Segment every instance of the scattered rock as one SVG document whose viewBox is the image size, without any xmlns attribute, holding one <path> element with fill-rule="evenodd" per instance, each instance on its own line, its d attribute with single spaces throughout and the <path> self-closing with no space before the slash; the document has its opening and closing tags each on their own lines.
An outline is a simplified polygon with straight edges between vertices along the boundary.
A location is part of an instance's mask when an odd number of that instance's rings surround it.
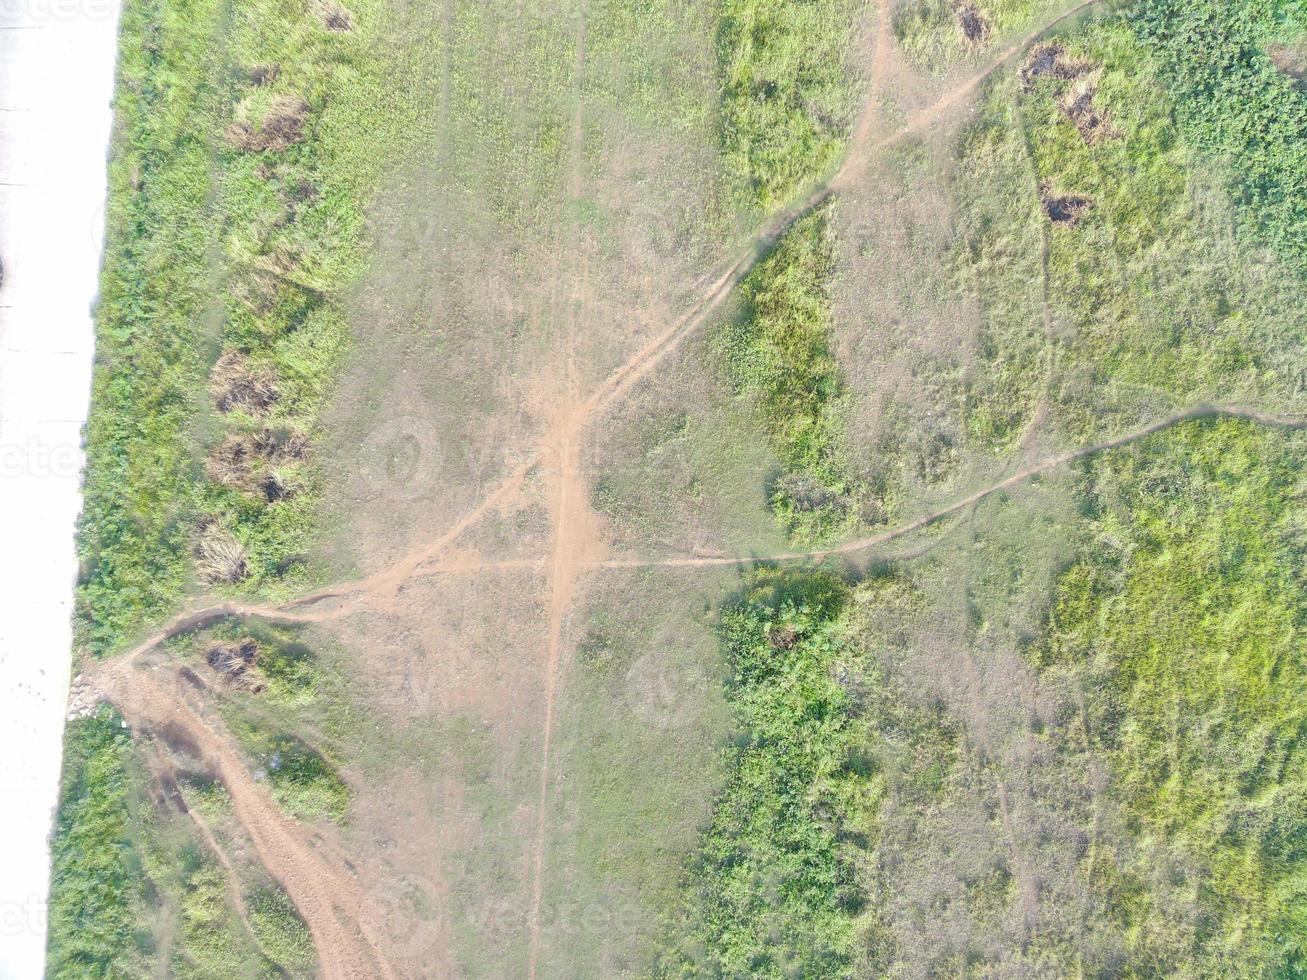
<svg viewBox="0 0 1307 980">
<path fill-rule="evenodd" d="M 86 679 L 84 675 L 79 673 L 73 679 L 71 683 L 67 705 L 66 720 L 71 721 L 95 716 L 106 699 Z"/>
</svg>

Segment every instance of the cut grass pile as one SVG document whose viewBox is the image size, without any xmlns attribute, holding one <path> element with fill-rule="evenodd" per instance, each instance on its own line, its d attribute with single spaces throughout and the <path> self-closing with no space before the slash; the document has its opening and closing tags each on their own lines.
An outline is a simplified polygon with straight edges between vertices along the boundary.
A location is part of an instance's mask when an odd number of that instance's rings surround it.
<svg viewBox="0 0 1307 980">
<path fill-rule="evenodd" d="M 1124 935 L 1129 961 L 1140 973 L 1205 976 L 1298 976 L 1307 968 L 1307 852 L 1303 845 L 1303 804 L 1307 797 L 1307 675 L 1303 631 L 1307 616 L 1299 558 L 1307 516 L 1303 509 L 1302 438 L 1230 421 L 1186 426 L 1128 452 L 1114 452 L 1096 465 L 1092 547 L 1060 580 L 1046 638 L 1034 655 L 1048 670 L 1069 672 L 1094 693 L 1086 701 L 1089 750 L 1107 759 L 1136 844 L 1128 862 L 1106 851 L 1087 855 L 1087 871 L 1104 909 Z"/>
</svg>

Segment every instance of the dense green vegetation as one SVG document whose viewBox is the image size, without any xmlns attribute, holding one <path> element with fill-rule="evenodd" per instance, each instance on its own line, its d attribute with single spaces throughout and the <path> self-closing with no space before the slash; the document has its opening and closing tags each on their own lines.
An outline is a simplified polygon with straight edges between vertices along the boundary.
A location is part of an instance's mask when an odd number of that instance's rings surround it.
<svg viewBox="0 0 1307 980">
<path fill-rule="evenodd" d="M 132 735 L 117 715 L 105 708 L 98 716 L 71 723 L 66 737 L 65 768 L 54 841 L 47 972 L 50 977 L 149 977 L 166 969 L 167 976 L 218 979 L 233 976 L 309 976 L 315 961 L 309 934 L 282 890 L 259 870 L 249 870 L 248 924 L 235 912 L 229 873 L 197 833 L 188 806 L 220 837 L 233 820 L 226 790 L 206 776 L 181 769 L 150 784 L 146 769 L 150 747 L 162 757 L 163 746 L 146 734 L 144 752 L 133 751 Z M 282 793 L 294 802 L 313 797 L 314 780 L 302 776 Z M 238 871 L 235 888 L 246 891 L 244 875 Z"/>
<path fill-rule="evenodd" d="M 722 83 L 721 132 L 723 163 L 728 182 L 747 211 L 764 215 L 788 204 L 798 191 L 827 175 L 840 155 L 858 103 L 851 46 L 859 5 L 851 0 L 821 0 L 799 4 L 775 0 L 723 0 L 717 42 Z"/>
<path fill-rule="evenodd" d="M 317 958 L 310 933 L 287 896 L 280 888 L 260 888 L 249 898 L 248 915 L 251 927 L 261 948 L 270 956 L 292 977 L 310 977 L 314 975 Z"/>
<path fill-rule="evenodd" d="M 136 945 L 137 920 L 145 900 L 141 879 L 134 869 L 128 836 L 130 813 L 128 768 L 132 742 L 116 714 L 106 709 L 94 717 L 69 723 L 65 736 L 60 798 L 53 840 L 47 975 L 56 978 L 125 976 L 142 956 Z"/>
<path fill-rule="evenodd" d="M 757 419 L 785 470 L 774 480 L 770 495 L 774 510 L 797 542 L 821 541 L 857 522 L 868 503 L 848 474 L 843 451 L 838 366 L 827 346 L 831 312 L 827 293 L 832 258 L 827 217 L 824 208 L 803 218 L 781 238 L 775 249 L 741 284 L 744 312 L 726 324 L 714 340 L 737 392 L 751 401 Z"/>
<path fill-rule="evenodd" d="M 1280 38 L 1307 31 L 1307 4 L 1300 0 L 1251 0 L 1234 4 L 1225 0 L 1153 0 L 1128 7 L 1128 23 L 1159 61 L 1159 72 L 1172 96 L 1185 137 L 1215 157 L 1234 161 L 1231 184 L 1236 200 L 1245 208 L 1241 216 L 1285 256 L 1307 273 L 1307 122 L 1307 95 L 1268 57 L 1267 45 Z"/>
<path fill-rule="evenodd" d="M 1035 653 L 1049 669 L 1070 671 L 1095 694 L 1087 703 L 1090 750 L 1106 756 L 1137 841 L 1132 861 L 1122 863 L 1108 852 L 1088 855 L 1089 873 L 1105 909 L 1127 939 L 1130 961 L 1140 973 L 1205 976 L 1300 976 L 1307 968 L 1307 849 L 1304 845 L 1303 801 L 1307 798 L 1307 670 L 1303 631 L 1307 616 L 1299 561 L 1306 518 L 1302 503 L 1301 440 L 1238 422 L 1186 426 L 1130 452 L 1113 453 L 1099 462 L 1092 548 L 1061 577 L 1046 639 Z"/>
<path fill-rule="evenodd" d="M 303 554 L 321 492 L 312 450 L 319 415 L 348 334 L 336 297 L 358 272 L 362 201 L 377 152 L 355 122 L 369 80 L 354 69 L 362 43 L 359 31 L 332 31 L 302 5 L 269 0 L 233 8 L 210 0 L 133 0 L 123 17 L 105 261 L 97 318 L 97 364 L 87 442 L 86 502 L 80 529 L 79 635 L 94 654 L 115 649 L 144 624 L 177 604 L 194 583 L 221 591 L 286 591 L 313 579 Z"/>
<path fill-rule="evenodd" d="M 720 618 L 723 649 L 732 673 L 728 695 L 739 733 L 727 752 L 727 780 L 688 876 L 686 905 L 674 931 L 677 948 L 662 959 L 656 972 L 662 976 L 852 976 L 854 928 L 865 899 L 857 881 L 858 840 L 873 809 L 857 752 L 860 740 L 851 694 L 832 675 L 842 648 L 837 626 L 848 589 L 840 580 L 824 573 L 791 573 L 770 569 L 758 572 Z"/>
</svg>

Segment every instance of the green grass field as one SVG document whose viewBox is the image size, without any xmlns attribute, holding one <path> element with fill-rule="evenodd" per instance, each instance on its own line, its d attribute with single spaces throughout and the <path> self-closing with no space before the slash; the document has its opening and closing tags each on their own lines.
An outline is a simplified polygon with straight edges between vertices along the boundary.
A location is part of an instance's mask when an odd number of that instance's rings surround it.
<svg viewBox="0 0 1307 980">
<path fill-rule="evenodd" d="M 550 448 L 457 544 L 465 568 L 424 566 L 389 590 L 304 607 L 323 621 L 302 628 L 231 619 L 176 637 L 147 656 L 230 744 L 293 827 L 338 845 L 368 902 L 401 890 L 436 937 L 427 949 L 388 919 L 377 930 L 401 974 L 665 977 L 1070 976 L 1298 977 L 1307 972 L 1302 434 L 1245 420 L 1197 419 L 1052 469 L 1040 464 L 1204 403 L 1303 418 L 1307 95 L 1292 65 L 1307 30 L 1303 0 L 1134 0 L 1069 19 L 981 81 L 968 111 L 875 149 L 830 197 L 785 228 L 702 328 L 581 434 L 581 467 L 605 553 L 580 564 L 552 652 L 556 460 Z M 538 448 L 549 426 L 685 311 L 758 228 L 833 174 L 863 105 L 877 6 L 836 0 L 571 3 L 510 11 L 467 2 L 355 3 L 332 28 L 320 3 L 130 0 L 123 25 L 77 611 L 79 651 L 111 657 L 184 605 L 215 597 L 290 599 L 332 579 L 382 570 L 460 519 Z M 50 976 L 312 976 L 321 969 L 309 924 L 257 859 L 230 795 L 176 734 L 132 727 L 110 709 L 70 724 L 52 861 Z M 1068 7 L 1034 0 L 916 1 L 893 7 L 888 126 L 908 93 L 941 91 Z M 895 526 L 961 501 L 945 518 L 829 562 L 767 560 Z"/>
</svg>

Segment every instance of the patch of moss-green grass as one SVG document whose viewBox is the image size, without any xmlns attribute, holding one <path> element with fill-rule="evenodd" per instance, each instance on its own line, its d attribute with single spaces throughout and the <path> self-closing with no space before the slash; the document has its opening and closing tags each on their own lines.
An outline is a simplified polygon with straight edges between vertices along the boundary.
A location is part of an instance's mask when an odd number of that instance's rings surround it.
<svg viewBox="0 0 1307 980">
<path fill-rule="evenodd" d="M 129 773 L 131 740 L 116 714 L 104 708 L 98 715 L 70 723 L 65 736 L 61 792 L 52 842 L 52 872 L 49 908 L 47 975 L 53 978 L 145 976 L 146 952 L 139 947 L 137 929 L 147 898 L 131 849 L 129 827 L 131 815 Z"/>
<path fill-rule="evenodd" d="M 277 887 L 263 887 L 247 896 L 248 918 L 252 929 L 262 949 L 277 962 L 278 966 L 291 977 L 310 977 L 314 975 L 317 961 L 316 952 L 308 928 L 283 890 Z"/>
<path fill-rule="evenodd" d="M 1086 870 L 1107 915 L 1117 922 L 1134 970 L 1198 976 L 1298 976 L 1307 968 L 1307 852 L 1303 846 L 1303 803 L 1307 798 L 1307 676 L 1303 632 L 1307 617 L 1299 557 L 1307 517 L 1302 508 L 1301 438 L 1239 422 L 1187 425 L 1128 452 L 1113 453 L 1098 464 L 1093 518 L 1096 546 L 1060 578 L 1046 639 L 1033 652 L 1047 670 L 1071 672 L 1094 690 L 1086 736 L 1107 761 L 1136 845 L 1130 861 L 1091 852 Z"/>
<path fill-rule="evenodd" d="M 849 0 L 822 0 L 799 4 L 770 0 L 723 0 L 716 42 L 722 82 L 721 133 L 723 163 L 728 183 L 746 212 L 765 213 L 784 207 L 800 190 L 828 175 L 841 154 L 857 107 L 856 73 L 853 69 L 852 42 L 856 34 L 860 5 Z"/>
<path fill-rule="evenodd" d="M 802 218 L 781 238 L 774 250 L 741 284 L 742 312 L 724 325 L 714 342 L 737 393 L 752 402 L 758 423 L 784 469 L 773 479 L 769 497 L 774 511 L 796 542 L 823 541 L 865 519 L 869 509 L 878 518 L 877 499 L 851 478 L 844 448 L 840 407 L 841 385 L 838 366 L 827 345 L 831 314 L 828 291 L 833 253 L 825 208 Z"/>
</svg>

